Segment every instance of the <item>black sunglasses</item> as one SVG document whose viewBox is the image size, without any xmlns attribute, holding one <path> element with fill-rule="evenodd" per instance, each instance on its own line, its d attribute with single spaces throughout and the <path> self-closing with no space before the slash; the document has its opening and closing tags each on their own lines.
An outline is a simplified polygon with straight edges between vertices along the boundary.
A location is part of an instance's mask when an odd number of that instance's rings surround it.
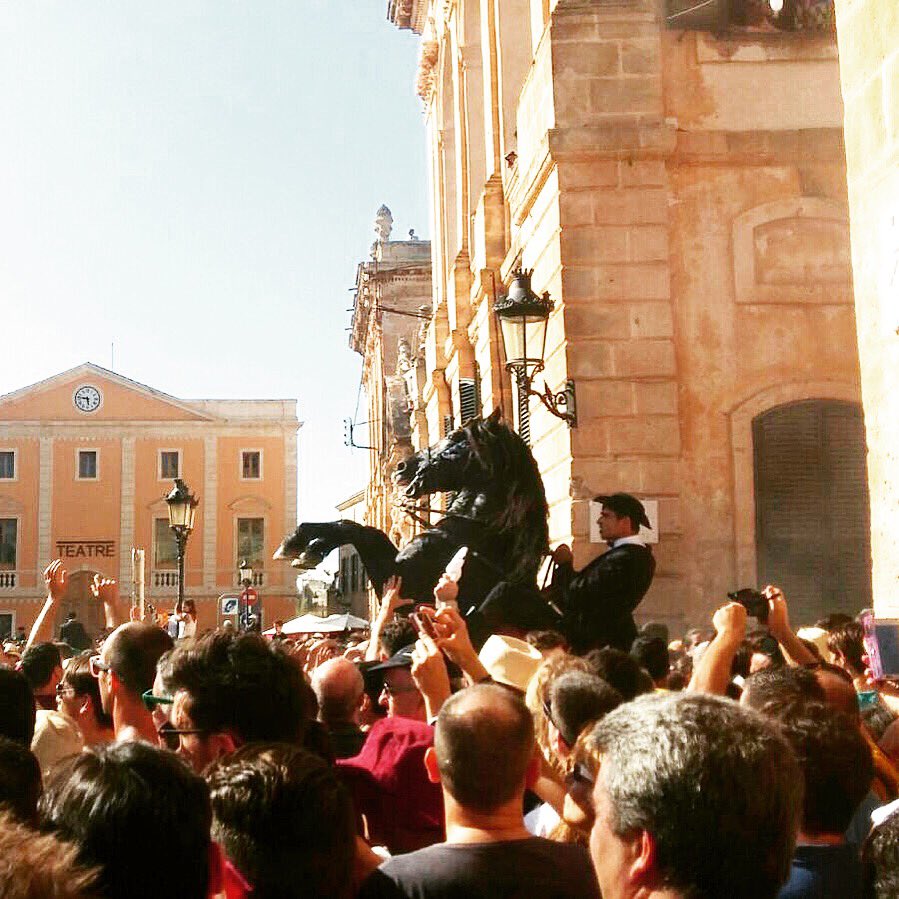
<svg viewBox="0 0 899 899">
<path fill-rule="evenodd" d="M 156 729 L 158 736 L 169 750 L 176 751 L 180 748 L 180 735 L 201 734 L 209 733 L 205 729 L 189 728 L 177 729 L 170 722 L 166 722 Z"/>
<path fill-rule="evenodd" d="M 581 807 L 593 810 L 592 799 L 595 782 L 595 776 L 583 762 L 578 762 L 571 771 L 566 774 L 564 779 L 566 790 L 573 800 Z"/>
</svg>

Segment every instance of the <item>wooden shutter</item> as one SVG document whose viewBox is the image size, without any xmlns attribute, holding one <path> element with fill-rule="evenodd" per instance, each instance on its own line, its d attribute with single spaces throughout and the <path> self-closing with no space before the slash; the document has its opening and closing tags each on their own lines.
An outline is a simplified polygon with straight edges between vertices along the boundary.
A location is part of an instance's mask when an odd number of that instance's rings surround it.
<svg viewBox="0 0 899 899">
<path fill-rule="evenodd" d="M 479 383 L 477 378 L 460 378 L 459 382 L 460 404 L 460 421 L 464 424 L 480 415 L 480 406 Z"/>
<path fill-rule="evenodd" d="M 871 604 L 869 513 L 865 456 L 864 426 L 860 409 L 852 404 L 826 400 L 812 400 L 778 407 L 760 415 L 753 423 L 756 503 L 756 534 L 759 584 L 776 583 L 785 589 L 794 625 L 809 624 L 835 610 L 853 613 Z"/>
</svg>

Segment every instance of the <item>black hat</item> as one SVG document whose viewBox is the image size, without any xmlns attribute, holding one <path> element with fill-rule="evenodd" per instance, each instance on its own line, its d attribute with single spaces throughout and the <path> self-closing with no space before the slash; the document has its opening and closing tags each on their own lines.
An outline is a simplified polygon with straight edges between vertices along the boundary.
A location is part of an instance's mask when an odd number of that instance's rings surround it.
<svg viewBox="0 0 899 899">
<path fill-rule="evenodd" d="M 643 504 L 633 496 L 625 493 L 616 493 L 611 495 L 601 495 L 594 498 L 605 507 L 610 509 L 620 517 L 629 517 L 637 527 L 644 526 L 651 529 L 652 527 L 646 514 Z"/>
<path fill-rule="evenodd" d="M 389 659 L 371 667 L 368 671 L 373 672 L 380 671 L 384 671 L 395 668 L 412 666 L 412 654 L 416 644 L 411 644 L 402 648 Z"/>
</svg>

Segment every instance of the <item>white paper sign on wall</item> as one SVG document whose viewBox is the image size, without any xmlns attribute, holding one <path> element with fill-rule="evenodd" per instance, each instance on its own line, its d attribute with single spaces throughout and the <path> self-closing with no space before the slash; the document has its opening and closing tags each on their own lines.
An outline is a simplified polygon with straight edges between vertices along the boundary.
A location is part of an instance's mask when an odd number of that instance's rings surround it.
<svg viewBox="0 0 899 899">
<path fill-rule="evenodd" d="M 651 529 L 641 526 L 639 536 L 648 544 L 655 544 L 659 543 L 658 520 L 658 500 L 640 499 L 643 505 L 651 525 Z M 601 513 L 602 504 L 594 500 L 590 500 L 590 543 L 602 543 L 598 521 Z"/>
</svg>

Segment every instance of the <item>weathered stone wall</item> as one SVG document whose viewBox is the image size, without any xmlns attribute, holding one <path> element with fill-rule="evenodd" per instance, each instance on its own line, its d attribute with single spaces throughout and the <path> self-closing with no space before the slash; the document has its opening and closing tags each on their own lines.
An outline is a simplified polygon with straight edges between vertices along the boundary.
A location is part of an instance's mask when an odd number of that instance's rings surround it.
<svg viewBox="0 0 899 899">
<path fill-rule="evenodd" d="M 842 88 L 845 105 L 845 127 L 858 341 L 868 449 L 868 474 L 870 487 L 874 602 L 880 614 L 899 615 L 899 573 L 899 401 L 897 351 L 899 328 L 899 5 L 893 0 L 836 0 Z"/>
</svg>

